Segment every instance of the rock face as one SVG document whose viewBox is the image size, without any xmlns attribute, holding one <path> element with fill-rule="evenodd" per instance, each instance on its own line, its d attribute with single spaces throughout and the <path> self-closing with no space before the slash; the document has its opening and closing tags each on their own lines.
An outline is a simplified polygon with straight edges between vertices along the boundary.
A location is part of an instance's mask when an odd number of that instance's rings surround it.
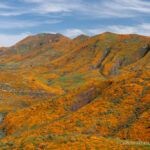
<svg viewBox="0 0 150 150">
<path fill-rule="evenodd" d="M 0 123 L 2 123 L 0 127 L 0 132 L 7 134 L 5 136 L 1 134 L 0 145 L 0 149 L 62 149 L 91 149 L 148 149 L 149 135 L 149 110 L 150 86 L 150 37 L 146 37 L 137 35 L 121 35 L 107 32 L 102 34 L 91 37 L 84 35 L 79 36 L 73 39 L 70 39 L 60 34 L 41 34 L 30 36 L 13 46 L 8 48 L 0 48 Z M 4 113 L 8 114 L 3 118 Z M 143 141 L 147 144 L 142 144 Z"/>
</svg>

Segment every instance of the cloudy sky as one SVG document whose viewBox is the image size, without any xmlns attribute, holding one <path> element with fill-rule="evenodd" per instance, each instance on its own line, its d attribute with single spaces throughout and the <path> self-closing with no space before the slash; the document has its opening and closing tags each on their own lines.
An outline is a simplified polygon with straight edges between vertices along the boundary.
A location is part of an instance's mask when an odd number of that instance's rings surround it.
<svg viewBox="0 0 150 150">
<path fill-rule="evenodd" d="M 29 35 L 33 34 L 44 33 L 61 33 L 69 37 L 73 38 L 81 34 L 93 35 L 102 33 L 107 31 L 121 34 L 136 33 L 143 35 L 150 36 L 150 0 L 0 0 L 0 46 L 10 46 Z"/>
</svg>

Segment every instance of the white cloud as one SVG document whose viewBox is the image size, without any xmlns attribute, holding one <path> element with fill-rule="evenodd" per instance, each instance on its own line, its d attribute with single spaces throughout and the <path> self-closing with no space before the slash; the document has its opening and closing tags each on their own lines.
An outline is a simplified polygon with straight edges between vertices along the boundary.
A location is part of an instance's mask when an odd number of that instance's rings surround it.
<svg viewBox="0 0 150 150">
<path fill-rule="evenodd" d="M 70 12 L 74 10 L 79 10 L 80 7 L 81 9 L 81 1 L 83 0 L 71 0 L 73 1 L 67 0 L 23 0 L 26 2 L 30 3 L 34 3 L 35 5 L 35 7 L 29 11 L 33 12 L 32 13 L 44 14 L 51 13 L 55 13 Z"/>
<path fill-rule="evenodd" d="M 88 29 L 86 33 L 88 34 L 92 34 L 97 35 L 95 34 L 100 34 L 107 31 L 107 28 L 102 27 L 100 28 L 92 29 Z"/>
<path fill-rule="evenodd" d="M 149 15 L 150 11 L 150 2 L 143 0 L 98 0 L 94 2 L 92 0 L 91 4 L 89 4 L 83 9 L 83 13 L 84 13 L 91 16 L 95 17 L 104 18 L 116 17 L 117 18 L 125 18 L 134 17 L 142 15 Z"/>
<path fill-rule="evenodd" d="M 64 32 L 61 32 L 64 34 L 69 37 L 75 37 L 82 34 L 92 35 L 96 35 L 101 34 L 105 32 L 110 32 L 120 34 L 138 34 L 148 36 L 150 36 L 150 23 L 142 23 L 144 24 L 139 24 L 134 26 L 118 25 L 114 25 L 102 26 L 98 27 L 100 28 L 86 29 L 68 29 Z"/>
<path fill-rule="evenodd" d="M 20 28 L 33 27 L 45 24 L 54 24 L 59 23 L 62 21 L 60 20 L 51 20 L 47 21 L 14 21 L 16 22 L 10 21 L 1 21 L 4 23 L 0 24 L 0 29 L 8 29 L 17 28 L 15 29 Z"/>
<path fill-rule="evenodd" d="M 137 31 L 137 27 L 131 26 L 124 26 L 120 25 L 122 26 L 112 25 L 114 26 L 110 26 L 109 25 L 108 30 L 115 33 L 124 34 L 130 34 L 138 32 Z"/>
<path fill-rule="evenodd" d="M 43 15 L 52 14 L 50 15 L 56 17 L 59 16 L 64 15 L 65 12 L 67 15 L 73 12 L 74 10 L 74 12 L 78 11 L 82 9 L 83 5 L 81 5 L 82 0 L 48 0 L 17 0 L 21 2 L 26 2 L 19 6 L 20 7 L 16 6 L 10 7 L 8 6 L 9 9 L 6 9 L 0 10 L 0 16 L 17 16 L 25 14 L 30 14 Z"/>
<path fill-rule="evenodd" d="M 124 18 L 133 17 L 145 15 L 149 15 L 150 11 L 150 1 L 140 0 L 94 0 L 90 1 L 82 0 L 22 0 L 24 1 L 19 0 L 17 1 L 24 2 L 22 6 L 18 7 L 9 9 L 1 10 L 0 15 L 3 16 L 11 16 L 26 14 L 31 14 L 33 13 L 39 15 L 51 14 L 53 17 L 53 15 L 58 16 L 63 13 L 75 15 L 82 16 L 88 16 L 98 18 L 111 18 L 109 17 Z M 5 6 L 6 5 L 0 3 L 0 8 Z"/>
<path fill-rule="evenodd" d="M 8 8 L 10 7 L 5 4 L 1 3 L 0 2 L 0 7 L 1 9 Z"/>
<path fill-rule="evenodd" d="M 113 26 L 109 26 L 108 29 L 112 32 L 118 33 L 121 34 L 138 34 L 143 35 L 150 36 L 150 24 L 139 24 L 141 25 L 131 26 L 119 26 L 115 25 Z"/>
<path fill-rule="evenodd" d="M 141 27 L 146 30 L 149 30 L 150 32 L 150 23 L 143 23 L 145 24 L 141 24 Z"/>
<path fill-rule="evenodd" d="M 126 10 L 130 11 L 128 10 L 143 12 L 150 12 L 150 7 L 149 9 L 150 5 L 150 2 L 139 0 L 113 0 L 111 1 L 106 1 L 104 2 L 104 6 L 113 10 Z"/>
<path fill-rule="evenodd" d="M 19 34 L 0 34 L 0 47 L 6 47 L 11 46 L 23 39 L 31 34 L 32 33 L 23 33 Z"/>
<path fill-rule="evenodd" d="M 79 35 L 84 34 L 84 32 L 80 29 L 67 29 L 63 34 L 71 38 L 73 38 Z"/>
<path fill-rule="evenodd" d="M 133 26 L 119 25 L 113 25 L 109 26 L 101 27 L 97 29 L 90 29 L 86 30 L 86 33 L 89 34 L 99 34 L 105 32 L 111 32 L 121 34 L 138 34 L 143 35 L 150 36 L 150 23 L 145 23 L 137 25 Z"/>
<path fill-rule="evenodd" d="M 0 10 L 0 16 L 7 16 L 5 17 L 13 16 L 17 16 L 25 14 L 28 14 L 29 12 L 29 10 L 28 9 L 24 10 L 24 8 L 20 9 L 14 8 L 13 7 L 5 10 Z"/>
<path fill-rule="evenodd" d="M 116 17 L 123 18 L 134 17 L 140 15 L 141 15 L 141 13 L 150 15 L 149 14 L 150 12 L 150 2 L 149 2 L 142 0 L 100 0 L 94 1 L 76 0 L 72 0 L 70 3 L 70 0 L 44 0 L 46 1 L 40 0 L 30 0 L 30 2 L 34 2 L 38 4 L 37 8 L 34 9 L 35 12 L 42 13 L 61 12 L 71 12 L 75 11 L 75 13 L 79 13 L 79 15 L 88 15 L 88 16 L 104 18 L 109 17 Z M 29 3 L 29 0 L 25 0 L 28 1 Z"/>
</svg>

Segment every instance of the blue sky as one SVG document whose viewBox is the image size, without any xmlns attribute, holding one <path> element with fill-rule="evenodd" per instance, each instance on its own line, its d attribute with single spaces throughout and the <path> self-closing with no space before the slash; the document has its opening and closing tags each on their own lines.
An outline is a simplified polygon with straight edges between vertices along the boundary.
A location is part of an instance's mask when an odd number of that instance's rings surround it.
<svg viewBox="0 0 150 150">
<path fill-rule="evenodd" d="M 71 38 L 73 38 L 81 34 L 93 35 L 102 33 L 107 31 L 117 33 L 124 34 L 135 33 L 143 35 L 150 36 L 150 0 L 0 0 L 0 46 L 10 46 L 14 44 L 20 40 L 32 34 L 45 33 L 61 33 Z"/>
</svg>

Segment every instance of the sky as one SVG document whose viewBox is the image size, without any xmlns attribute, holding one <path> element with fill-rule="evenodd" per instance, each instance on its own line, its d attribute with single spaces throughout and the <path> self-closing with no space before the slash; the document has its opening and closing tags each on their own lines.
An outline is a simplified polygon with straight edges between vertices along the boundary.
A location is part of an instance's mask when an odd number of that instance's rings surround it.
<svg viewBox="0 0 150 150">
<path fill-rule="evenodd" d="M 103 33 L 104 32 L 112 32 L 122 34 L 138 34 L 143 35 L 150 36 L 150 0 L 0 0 L 0 47 L 5 46 L 11 46 L 17 42 L 30 35 L 33 35 L 41 33 L 60 33 L 68 37 L 73 38 L 81 34 L 85 34 L 91 36 Z"/>
</svg>

